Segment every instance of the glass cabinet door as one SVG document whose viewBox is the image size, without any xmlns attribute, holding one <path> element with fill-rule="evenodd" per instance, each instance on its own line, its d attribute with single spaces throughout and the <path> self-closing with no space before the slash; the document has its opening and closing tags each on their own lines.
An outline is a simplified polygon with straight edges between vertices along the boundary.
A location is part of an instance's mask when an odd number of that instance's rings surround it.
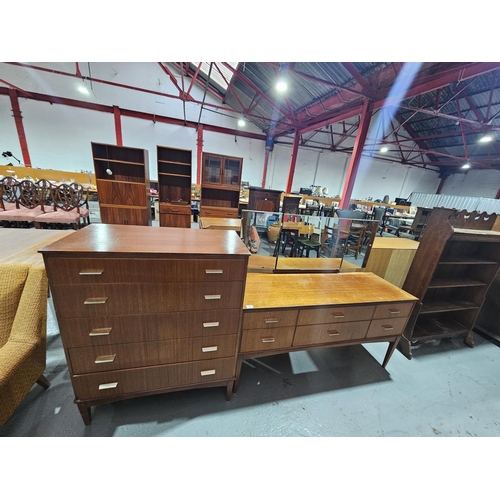
<svg viewBox="0 0 500 500">
<path fill-rule="evenodd" d="M 223 169 L 222 184 L 225 185 L 240 186 L 240 160 L 236 159 L 231 159 L 225 158 L 224 160 Z"/>
<path fill-rule="evenodd" d="M 212 156 L 204 156 L 203 177 L 203 183 L 210 183 L 221 184 L 221 158 Z"/>
</svg>

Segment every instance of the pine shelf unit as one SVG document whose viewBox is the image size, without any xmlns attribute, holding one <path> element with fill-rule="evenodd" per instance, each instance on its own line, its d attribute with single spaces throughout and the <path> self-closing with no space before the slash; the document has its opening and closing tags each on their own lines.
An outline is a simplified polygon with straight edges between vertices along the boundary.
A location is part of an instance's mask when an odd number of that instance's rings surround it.
<svg viewBox="0 0 500 500">
<path fill-rule="evenodd" d="M 495 214 L 460 211 L 434 207 L 427 220 L 426 227 L 402 289 L 418 297 L 419 301 L 411 315 L 398 348 L 411 360 L 411 347 L 427 341 L 448 338 L 462 338 L 467 345 L 473 347 L 473 327 L 488 290 L 500 266 L 500 221 Z"/>
<path fill-rule="evenodd" d="M 100 208 L 100 216 L 102 223 L 132 225 L 151 225 L 150 189 L 148 155 L 148 150 L 92 142 L 91 146 Z"/>
<path fill-rule="evenodd" d="M 191 199 L 192 165 L 192 151 L 190 150 L 161 146 L 157 146 L 157 160 L 158 180 L 159 202 L 159 220 L 160 226 L 167 227 L 176 227 L 191 228 Z"/>
</svg>

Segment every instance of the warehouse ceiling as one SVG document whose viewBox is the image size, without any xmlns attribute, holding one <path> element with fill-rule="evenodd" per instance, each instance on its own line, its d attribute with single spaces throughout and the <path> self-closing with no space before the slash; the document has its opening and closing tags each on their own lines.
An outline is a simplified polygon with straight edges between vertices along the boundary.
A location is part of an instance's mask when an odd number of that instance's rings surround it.
<svg viewBox="0 0 500 500">
<path fill-rule="evenodd" d="M 159 63 L 165 69 L 174 68 L 176 72 L 194 79 L 225 104 L 240 113 L 241 117 L 253 123 L 275 143 L 291 143 L 295 134 L 300 134 L 300 146 L 351 153 L 357 136 L 363 106 L 366 102 L 371 112 L 370 130 L 364 145 L 363 154 L 400 163 L 439 171 L 445 175 L 464 168 L 483 169 L 500 169 L 500 63 L 440 63 L 292 62 L 186 63 Z M 278 80 L 285 80 L 288 88 L 281 92 L 276 89 Z"/>
</svg>

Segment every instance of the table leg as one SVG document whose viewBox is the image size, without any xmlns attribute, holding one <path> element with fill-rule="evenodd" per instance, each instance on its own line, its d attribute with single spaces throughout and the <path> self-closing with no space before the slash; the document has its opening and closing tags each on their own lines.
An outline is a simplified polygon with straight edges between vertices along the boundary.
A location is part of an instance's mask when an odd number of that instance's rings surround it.
<svg viewBox="0 0 500 500">
<path fill-rule="evenodd" d="M 77 405 L 85 425 L 90 425 L 91 421 L 91 407 L 82 402 L 77 402 Z"/>
<path fill-rule="evenodd" d="M 234 382 L 233 388 L 233 392 L 236 393 L 238 389 L 239 386 L 240 376 L 242 366 L 242 362 L 243 360 L 241 356 L 238 356 L 236 366 L 236 378 Z"/>
<path fill-rule="evenodd" d="M 397 346 L 400 341 L 401 337 L 399 337 L 394 341 L 389 343 L 389 346 L 384 359 L 384 360 L 381 366 L 385 368 L 389 361 L 393 353 Z"/>
</svg>

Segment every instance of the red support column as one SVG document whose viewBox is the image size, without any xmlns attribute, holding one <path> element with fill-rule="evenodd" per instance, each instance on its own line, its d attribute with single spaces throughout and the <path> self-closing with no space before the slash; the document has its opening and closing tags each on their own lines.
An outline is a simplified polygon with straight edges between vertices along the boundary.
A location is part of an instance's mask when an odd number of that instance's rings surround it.
<svg viewBox="0 0 500 500">
<path fill-rule="evenodd" d="M 121 117 L 121 113 L 119 107 L 113 105 L 113 109 L 115 122 L 116 142 L 118 146 L 122 146 L 123 144 L 122 138 Z"/>
<path fill-rule="evenodd" d="M 202 158 L 203 144 L 203 125 L 199 124 L 197 131 L 197 165 L 196 184 L 200 185 L 201 183 Z"/>
<path fill-rule="evenodd" d="M 299 130 L 296 129 L 292 148 L 292 152 L 290 162 L 289 172 L 287 184 L 286 189 L 286 193 L 290 193 L 292 189 L 293 179 L 294 175 L 297 156 L 300 136 Z"/>
<path fill-rule="evenodd" d="M 14 117 L 23 158 L 24 165 L 27 167 L 32 167 L 26 138 L 23 124 L 21 112 L 18 99 L 18 92 L 14 89 L 9 89 L 9 95 L 12 107 L 13 115 Z"/>
<path fill-rule="evenodd" d="M 264 166 L 262 180 L 261 187 L 264 188 L 265 188 L 265 183 L 267 175 L 268 162 L 269 158 L 269 151 L 266 147 L 265 155 Z"/>
<path fill-rule="evenodd" d="M 362 108 L 360 122 L 347 173 L 340 204 L 340 209 L 348 209 L 350 203 L 352 192 L 358 169 L 369 126 L 372 114 L 372 103 L 366 99 Z"/>
</svg>

